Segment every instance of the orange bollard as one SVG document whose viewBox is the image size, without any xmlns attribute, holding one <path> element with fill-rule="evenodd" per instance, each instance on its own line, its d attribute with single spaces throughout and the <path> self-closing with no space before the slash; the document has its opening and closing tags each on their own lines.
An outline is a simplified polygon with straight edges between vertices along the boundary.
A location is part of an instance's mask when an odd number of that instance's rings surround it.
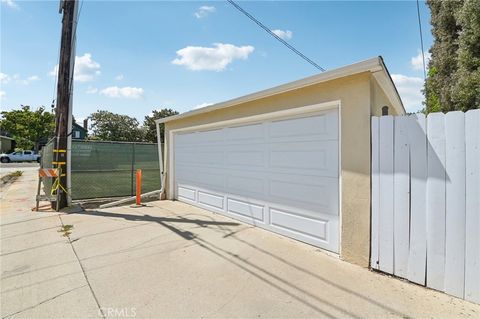
<svg viewBox="0 0 480 319">
<path fill-rule="evenodd" d="M 137 206 L 141 206 L 141 185 L 142 175 L 142 171 L 141 169 L 137 169 L 136 174 L 136 204 Z"/>
</svg>

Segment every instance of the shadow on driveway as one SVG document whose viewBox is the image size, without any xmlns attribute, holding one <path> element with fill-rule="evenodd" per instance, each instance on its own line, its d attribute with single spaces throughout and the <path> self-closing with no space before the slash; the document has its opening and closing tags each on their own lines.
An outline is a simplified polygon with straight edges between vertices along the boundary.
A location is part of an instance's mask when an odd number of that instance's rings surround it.
<svg viewBox="0 0 480 319">
<path fill-rule="evenodd" d="M 163 216 L 139 215 L 113 212 L 101 211 L 96 211 L 70 213 L 77 215 L 84 215 L 99 216 L 113 218 L 122 218 L 129 221 L 154 222 L 166 228 L 182 238 L 195 243 L 195 245 L 224 260 L 244 271 L 275 289 L 287 295 L 324 316 L 330 318 L 335 318 L 336 316 L 322 308 L 322 304 L 353 318 L 362 318 L 359 315 L 348 310 L 348 306 L 342 307 L 327 300 L 319 297 L 296 284 L 287 280 L 279 274 L 271 272 L 261 265 L 253 262 L 200 237 L 199 235 L 183 229 L 171 224 L 193 224 L 203 228 L 211 226 L 218 226 L 209 229 L 223 233 L 223 238 L 229 238 L 249 247 L 280 262 L 296 271 L 299 271 L 335 289 L 340 290 L 347 295 L 353 296 L 382 309 L 391 314 L 403 317 L 409 317 L 400 311 L 371 298 L 328 279 L 272 253 L 236 236 L 238 232 L 242 230 L 232 229 L 224 226 L 231 226 L 235 227 L 245 225 L 235 222 L 228 222 L 209 220 L 194 218 L 185 218 L 181 216 L 169 217 Z M 185 213 L 184 216 L 190 216 L 195 215 L 204 218 L 208 218 L 207 216 Z M 160 209 L 170 211 L 163 207 Z"/>
</svg>

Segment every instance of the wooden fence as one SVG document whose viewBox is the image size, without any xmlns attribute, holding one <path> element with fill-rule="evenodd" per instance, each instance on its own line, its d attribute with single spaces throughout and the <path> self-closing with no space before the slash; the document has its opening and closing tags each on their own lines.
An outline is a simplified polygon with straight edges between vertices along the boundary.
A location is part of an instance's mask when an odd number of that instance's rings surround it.
<svg viewBox="0 0 480 319">
<path fill-rule="evenodd" d="M 373 268 L 408 280 L 480 304 L 480 109 L 465 112 L 431 113 L 426 117 L 422 114 L 394 117 L 390 116 L 372 117 L 372 221 L 371 266 Z"/>
</svg>

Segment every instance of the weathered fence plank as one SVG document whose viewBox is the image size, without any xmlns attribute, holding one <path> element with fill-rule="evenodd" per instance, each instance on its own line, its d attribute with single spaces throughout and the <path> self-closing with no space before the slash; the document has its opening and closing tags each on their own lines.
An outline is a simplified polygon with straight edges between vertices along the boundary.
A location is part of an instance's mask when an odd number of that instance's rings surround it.
<svg viewBox="0 0 480 319">
<path fill-rule="evenodd" d="M 372 155 L 371 159 L 372 161 L 371 174 L 372 182 L 371 180 L 372 188 L 372 213 L 371 238 L 372 242 L 371 249 L 371 259 L 370 263 L 372 268 L 377 269 L 379 268 L 379 260 L 378 256 L 379 250 L 379 237 L 378 233 L 379 229 L 379 200 L 380 196 L 379 181 L 379 118 L 373 117 L 371 123 Z"/>
<path fill-rule="evenodd" d="M 422 114 L 407 116 L 372 118 L 372 267 L 409 280 L 480 304 L 480 110 L 471 110 L 466 113 L 461 112 L 437 113 L 429 114 L 427 118 Z"/>
<path fill-rule="evenodd" d="M 466 234 L 465 259 L 465 299 L 473 302 L 480 303 L 480 110 L 472 110 L 465 113 L 466 161 Z"/>
<path fill-rule="evenodd" d="M 445 116 L 446 154 L 446 224 L 445 275 L 445 291 L 450 294 L 460 298 L 464 297 L 465 244 L 465 120 L 463 112 L 449 112 Z"/>
<path fill-rule="evenodd" d="M 410 117 L 397 117 L 395 120 L 394 145 L 394 236 L 394 274 L 401 277 L 406 277 L 408 273 L 409 241 L 410 216 L 410 155 L 409 148 L 408 133 L 412 120 Z"/>
<path fill-rule="evenodd" d="M 430 113 L 427 118 L 427 160 L 428 164 L 427 183 L 427 204 L 426 208 L 427 220 L 427 286 L 439 290 L 443 291 L 444 287 L 445 257 L 445 198 L 446 194 L 445 173 L 445 117 L 443 113 Z"/>
<path fill-rule="evenodd" d="M 411 122 L 409 134 L 411 165 L 411 195 L 410 226 L 410 245 L 408 269 L 408 279 L 413 282 L 424 285 L 425 281 L 426 255 L 426 216 L 425 211 L 427 162 L 426 149 L 425 115 L 421 114 L 417 114 L 412 117 L 416 120 Z"/>
<path fill-rule="evenodd" d="M 393 235 L 394 229 L 393 224 L 394 220 L 393 203 L 394 199 L 393 180 L 393 171 L 394 147 L 393 149 L 394 124 L 392 116 L 385 116 L 380 118 L 379 127 L 380 127 L 379 146 L 380 157 L 379 168 L 380 176 L 379 185 L 382 195 L 379 200 L 379 208 L 381 212 L 379 216 L 379 222 L 381 226 L 379 229 L 379 269 L 386 272 L 393 273 L 393 265 L 394 261 L 393 250 Z"/>
</svg>

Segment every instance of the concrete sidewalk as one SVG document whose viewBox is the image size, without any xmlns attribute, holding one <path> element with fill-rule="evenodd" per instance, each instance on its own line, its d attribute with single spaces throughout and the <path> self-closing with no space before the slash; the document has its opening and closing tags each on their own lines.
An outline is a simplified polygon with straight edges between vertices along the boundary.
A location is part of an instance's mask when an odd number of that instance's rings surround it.
<svg viewBox="0 0 480 319">
<path fill-rule="evenodd" d="M 0 202 L 1 207 L 0 224 L 1 246 L 0 258 L 1 280 L 1 318 L 59 318 L 63 317 L 76 318 L 97 318 L 97 307 L 82 270 L 69 241 L 57 231 L 62 227 L 59 213 L 49 212 L 38 213 L 30 211 L 35 205 L 35 198 L 37 183 L 37 170 L 26 170 L 20 178 L 3 190 L 3 196 Z"/>
<path fill-rule="evenodd" d="M 27 173 L 11 186 L 2 204 L 1 227 L 1 256 L 2 274 L 1 285 L 2 317 L 55 318 L 65 317 L 92 318 L 132 317 L 143 318 L 223 318 L 227 317 L 266 318 L 383 318 L 387 317 L 442 318 L 479 318 L 480 306 L 346 263 L 315 248 L 179 202 L 165 201 L 153 202 L 142 208 L 123 207 L 66 214 L 28 212 L 33 205 L 33 194 Z M 58 232 L 62 224 L 74 225 L 69 241 Z"/>
</svg>

